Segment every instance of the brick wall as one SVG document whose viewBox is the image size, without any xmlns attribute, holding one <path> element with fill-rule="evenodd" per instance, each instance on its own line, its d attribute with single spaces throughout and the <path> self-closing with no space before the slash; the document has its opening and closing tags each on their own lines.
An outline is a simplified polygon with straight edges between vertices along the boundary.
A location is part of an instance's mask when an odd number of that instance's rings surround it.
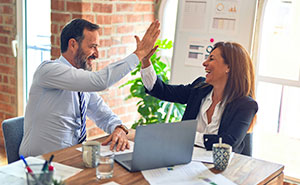
<svg viewBox="0 0 300 185">
<path fill-rule="evenodd" d="M 1 125 L 0 134 L 0 146 L 3 145 L 2 132 L 2 128 L 1 124 L 3 120 L 9 118 L 17 116 L 17 106 L 16 97 L 17 93 L 16 86 L 16 79 L 17 73 L 16 66 L 16 59 L 12 53 L 11 42 L 15 39 L 16 31 L 16 18 L 15 14 L 16 8 L 16 0 L 0 0 L 0 127 Z"/>
<path fill-rule="evenodd" d="M 154 0 L 116 0 L 112 1 L 106 0 L 99 0 L 95 1 L 91 0 L 51 0 L 51 22 L 52 20 L 51 30 L 52 34 L 51 39 L 52 48 L 51 49 L 51 54 L 52 58 L 56 58 L 60 56 L 60 51 L 59 47 L 60 43 L 59 39 L 59 35 L 65 23 L 74 18 L 83 18 L 100 25 L 101 29 L 100 31 L 101 37 L 100 46 L 100 59 L 93 64 L 93 70 L 100 70 L 108 64 L 125 57 L 135 50 L 135 40 L 133 36 L 135 35 L 143 36 L 146 29 L 154 19 Z M 132 124 L 138 117 L 136 105 L 137 100 L 131 100 L 125 101 L 124 99 L 129 93 L 129 87 L 125 87 L 120 89 L 118 87 L 123 84 L 132 77 L 128 75 L 120 81 L 120 82 L 106 90 L 99 93 L 112 110 L 119 116 L 124 123 Z M 88 127 L 88 136 L 91 137 L 95 136 L 102 131 L 89 121 L 87 125 Z"/>
</svg>

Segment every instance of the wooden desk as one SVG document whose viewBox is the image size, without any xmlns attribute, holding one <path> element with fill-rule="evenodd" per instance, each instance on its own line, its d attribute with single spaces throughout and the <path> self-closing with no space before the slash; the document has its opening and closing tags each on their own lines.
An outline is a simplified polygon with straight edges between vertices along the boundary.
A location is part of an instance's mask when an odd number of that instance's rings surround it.
<svg viewBox="0 0 300 185">
<path fill-rule="evenodd" d="M 264 184 L 279 185 L 283 184 L 283 172 L 284 166 L 282 165 L 264 161 L 256 159 L 246 156 L 238 154 L 235 154 L 230 164 L 226 170 L 222 172 L 219 172 L 227 178 L 236 183 L 245 185 Z M 120 184 L 137 185 L 149 184 L 144 178 L 141 172 L 130 173 L 122 167 L 117 163 L 114 164 L 114 171 L 113 178 L 105 180 L 100 181 L 96 179 L 96 175 L 95 168 L 85 168 L 83 164 L 81 152 L 75 149 L 82 146 L 80 144 L 75 146 L 43 155 L 44 159 L 48 159 L 53 153 L 55 156 L 53 161 L 61 163 L 67 165 L 83 169 L 80 173 L 66 180 L 66 184 L 74 185 L 91 184 L 100 184 L 105 183 L 110 181 L 114 181 Z M 213 168 L 213 164 L 207 164 L 205 165 L 213 171 L 213 172 L 218 173 Z M 103 141 L 104 137 L 96 140 L 99 141 Z"/>
</svg>

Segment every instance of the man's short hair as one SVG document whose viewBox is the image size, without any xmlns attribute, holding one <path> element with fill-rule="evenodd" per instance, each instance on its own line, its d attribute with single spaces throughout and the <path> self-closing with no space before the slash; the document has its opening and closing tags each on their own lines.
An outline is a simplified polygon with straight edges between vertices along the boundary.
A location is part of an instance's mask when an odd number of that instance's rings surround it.
<svg viewBox="0 0 300 185">
<path fill-rule="evenodd" d="M 99 30 L 99 26 L 88 21 L 83 19 L 74 19 L 65 25 L 61 33 L 60 38 L 60 43 L 61 53 L 63 53 L 67 51 L 68 47 L 68 43 L 71 38 L 74 38 L 77 42 L 81 43 L 81 42 L 84 38 L 83 32 L 85 28 L 86 29 L 89 31 Z"/>
</svg>

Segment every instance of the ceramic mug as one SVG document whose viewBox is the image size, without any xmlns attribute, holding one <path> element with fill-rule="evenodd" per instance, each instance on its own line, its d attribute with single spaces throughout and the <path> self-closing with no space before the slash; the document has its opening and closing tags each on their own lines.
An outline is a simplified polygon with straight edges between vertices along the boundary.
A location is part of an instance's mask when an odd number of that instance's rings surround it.
<svg viewBox="0 0 300 185">
<path fill-rule="evenodd" d="M 213 152 L 212 150 L 213 156 L 213 161 L 215 168 L 215 169 L 223 171 L 224 170 L 225 170 L 228 165 L 229 162 L 232 149 L 233 148 L 229 145 L 224 143 L 218 144 L 220 143 L 216 143 L 214 144 L 213 145 Z"/>
<path fill-rule="evenodd" d="M 97 155 L 100 151 L 100 143 L 96 141 L 87 141 L 83 143 L 82 144 L 82 155 L 84 166 L 90 168 L 95 168 L 97 165 Z"/>
</svg>

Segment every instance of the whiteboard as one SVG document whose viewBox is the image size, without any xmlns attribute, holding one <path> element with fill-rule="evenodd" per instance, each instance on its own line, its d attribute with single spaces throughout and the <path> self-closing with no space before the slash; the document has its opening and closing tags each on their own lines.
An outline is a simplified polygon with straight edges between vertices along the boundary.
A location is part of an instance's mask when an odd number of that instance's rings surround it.
<svg viewBox="0 0 300 185">
<path fill-rule="evenodd" d="M 178 9 L 173 53 L 171 69 L 171 84 L 187 84 L 193 82 L 197 77 L 206 75 L 202 64 L 208 56 L 214 43 L 221 41 L 228 41 L 237 42 L 244 46 L 250 54 L 254 28 L 255 14 L 257 0 L 180 0 L 178 3 Z"/>
</svg>

